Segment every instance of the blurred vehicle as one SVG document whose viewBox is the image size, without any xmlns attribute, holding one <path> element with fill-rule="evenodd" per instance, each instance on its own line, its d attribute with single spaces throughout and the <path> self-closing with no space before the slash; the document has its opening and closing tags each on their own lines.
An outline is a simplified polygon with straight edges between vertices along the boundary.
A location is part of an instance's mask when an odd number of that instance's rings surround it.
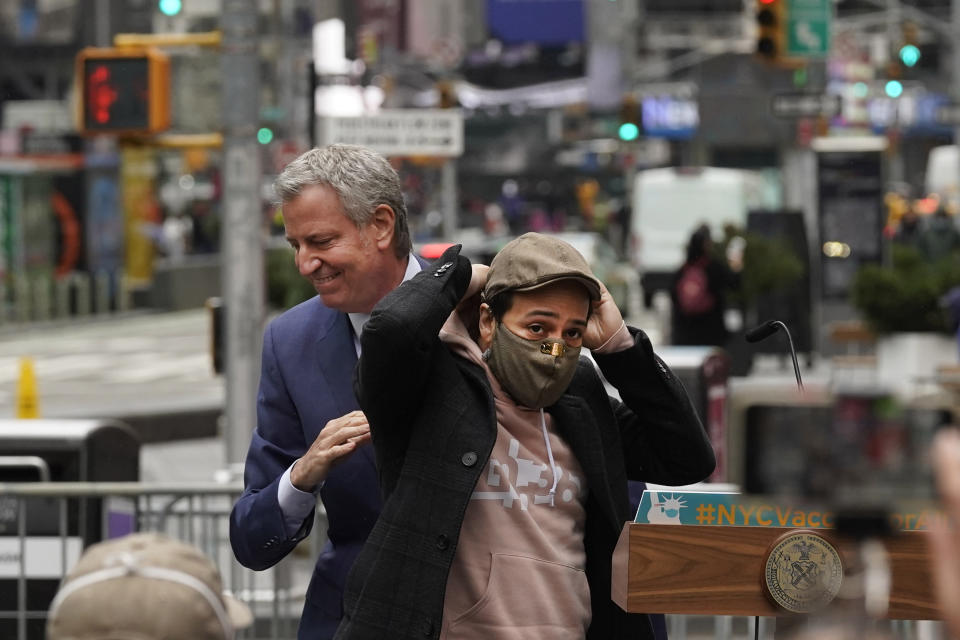
<svg viewBox="0 0 960 640">
<path fill-rule="evenodd" d="M 511 240 L 513 236 L 489 236 L 480 229 L 474 228 L 465 228 L 458 231 L 455 238 L 434 239 L 414 244 L 414 253 L 427 260 L 435 260 L 448 248 L 454 244 L 462 244 L 461 253 L 473 263 L 489 264 L 493 257 L 505 244 Z"/>
<path fill-rule="evenodd" d="M 723 238 L 723 225 L 745 226 L 748 210 L 779 206 L 779 190 L 770 179 L 755 171 L 708 167 L 674 167 L 641 171 L 635 178 L 629 240 L 632 264 L 639 270 L 646 305 L 650 307 L 652 295 L 659 290 L 668 290 L 674 273 L 685 261 L 686 244 L 693 229 L 703 223 L 709 225 L 714 239 Z"/>
<path fill-rule="evenodd" d="M 945 145 L 932 148 L 929 153 L 925 177 L 925 189 L 927 194 L 937 194 L 944 205 L 949 208 L 957 209 L 960 202 L 960 151 L 956 145 Z"/>
</svg>

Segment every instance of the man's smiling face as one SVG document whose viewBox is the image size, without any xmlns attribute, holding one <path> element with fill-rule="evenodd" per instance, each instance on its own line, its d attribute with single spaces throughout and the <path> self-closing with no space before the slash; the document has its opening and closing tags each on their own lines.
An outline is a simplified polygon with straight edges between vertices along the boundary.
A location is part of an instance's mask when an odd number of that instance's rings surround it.
<svg viewBox="0 0 960 640">
<path fill-rule="evenodd" d="M 375 221 L 358 227 L 345 213 L 339 197 L 333 189 L 324 185 L 310 185 L 303 188 L 299 195 L 291 201 L 284 203 L 282 212 L 287 240 L 295 252 L 295 260 L 300 274 L 310 280 L 326 306 L 345 312 L 369 312 L 379 299 L 396 284 L 387 263 L 393 258 L 392 237 L 384 244 L 383 237 L 384 226 Z"/>
</svg>

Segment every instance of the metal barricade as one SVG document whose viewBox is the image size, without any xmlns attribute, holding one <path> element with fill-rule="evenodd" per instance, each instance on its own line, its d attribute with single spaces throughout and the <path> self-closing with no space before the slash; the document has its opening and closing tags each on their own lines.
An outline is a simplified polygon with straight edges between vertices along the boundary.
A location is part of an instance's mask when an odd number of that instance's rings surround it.
<svg viewBox="0 0 960 640">
<path fill-rule="evenodd" d="M 213 560 L 221 572 L 224 589 L 248 605 L 254 615 L 254 625 L 238 633 L 238 638 L 291 640 L 295 638 L 307 585 L 316 556 L 317 539 L 312 542 L 310 553 L 300 554 L 299 549 L 269 570 L 256 572 L 243 567 L 234 559 L 229 542 L 229 515 L 233 504 L 242 492 L 242 484 L 149 484 L 133 482 L 68 483 L 31 482 L 27 483 L 0 483 L 0 520 L 9 526 L 0 530 L 0 637 L 21 640 L 44 639 L 48 605 L 62 579 L 77 561 L 84 547 L 68 514 L 83 510 L 74 504 L 93 499 L 103 501 L 103 539 L 117 537 L 136 531 L 160 532 L 195 545 Z M 27 521 L 33 518 L 30 511 L 37 508 L 56 514 L 57 530 L 39 535 L 28 533 Z M 320 524 L 311 538 L 321 538 L 326 526 Z M 325 518 L 318 504 L 318 518 Z"/>
<path fill-rule="evenodd" d="M 242 492 L 241 483 L 192 485 L 169 483 L 146 484 L 133 482 L 69 483 L 33 482 L 29 483 L 0 483 L 0 522 L 14 522 L 16 531 L 14 535 L 0 535 L 0 639 L 35 640 L 43 639 L 50 598 L 64 576 L 77 561 L 83 549 L 80 537 L 72 535 L 67 513 L 78 511 L 70 502 L 96 499 L 104 502 L 104 538 L 115 537 L 134 531 L 157 531 L 195 545 L 210 557 L 220 569 L 225 590 L 247 604 L 254 615 L 254 625 L 238 633 L 238 639 L 294 640 L 307 585 L 326 525 L 316 524 L 309 553 L 299 556 L 297 550 L 270 570 L 255 572 L 237 564 L 229 544 L 229 516 L 233 503 Z M 670 640 L 700 639 L 774 638 L 775 621 L 769 618 L 667 615 L 667 623 Z M 940 623 L 909 621 L 889 621 L 889 637 L 907 640 L 935 640 L 943 637 Z M 58 516 L 57 535 L 35 536 L 28 534 L 29 509 L 39 500 L 49 510 L 51 501 Z M 36 594 L 32 582 L 46 582 Z M 326 518 L 318 504 L 318 519 Z M 43 605 L 34 605 L 38 597 Z"/>
</svg>

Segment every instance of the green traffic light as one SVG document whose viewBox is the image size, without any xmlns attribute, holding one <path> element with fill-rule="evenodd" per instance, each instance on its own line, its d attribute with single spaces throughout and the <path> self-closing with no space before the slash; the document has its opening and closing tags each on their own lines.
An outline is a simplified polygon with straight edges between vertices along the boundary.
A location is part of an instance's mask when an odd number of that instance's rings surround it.
<svg viewBox="0 0 960 640">
<path fill-rule="evenodd" d="M 915 45 L 909 44 L 902 47 L 899 52 L 899 56 L 904 65 L 911 68 L 917 64 L 921 56 L 920 50 Z"/>
<path fill-rule="evenodd" d="M 885 91 L 887 95 L 891 98 L 896 98 L 903 94 L 903 86 L 901 82 L 895 80 L 891 80 L 886 83 L 885 87 Z"/>
<path fill-rule="evenodd" d="M 266 127 L 258 129 L 257 138 L 258 142 L 265 145 L 270 143 L 274 137 L 272 130 Z"/>
<path fill-rule="evenodd" d="M 158 7 L 161 12 L 162 13 L 167 16 L 174 16 L 180 13 L 182 9 L 182 0 L 159 0 Z"/>
<path fill-rule="evenodd" d="M 639 127 L 633 123 L 628 122 L 620 125 L 618 132 L 620 139 L 626 141 L 631 141 L 637 139 L 639 135 Z"/>
</svg>

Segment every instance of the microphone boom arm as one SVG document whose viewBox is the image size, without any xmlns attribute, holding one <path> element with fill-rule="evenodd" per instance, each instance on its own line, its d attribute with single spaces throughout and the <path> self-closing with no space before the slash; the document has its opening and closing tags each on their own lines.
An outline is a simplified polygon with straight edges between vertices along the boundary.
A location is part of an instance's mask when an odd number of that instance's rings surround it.
<svg viewBox="0 0 960 640">
<path fill-rule="evenodd" d="M 790 331 L 782 321 L 776 320 L 770 320 L 746 332 L 745 339 L 750 343 L 762 341 L 775 333 L 778 329 L 782 329 L 787 337 L 791 356 L 798 388 L 802 393 L 804 390 L 796 352 Z"/>
</svg>

